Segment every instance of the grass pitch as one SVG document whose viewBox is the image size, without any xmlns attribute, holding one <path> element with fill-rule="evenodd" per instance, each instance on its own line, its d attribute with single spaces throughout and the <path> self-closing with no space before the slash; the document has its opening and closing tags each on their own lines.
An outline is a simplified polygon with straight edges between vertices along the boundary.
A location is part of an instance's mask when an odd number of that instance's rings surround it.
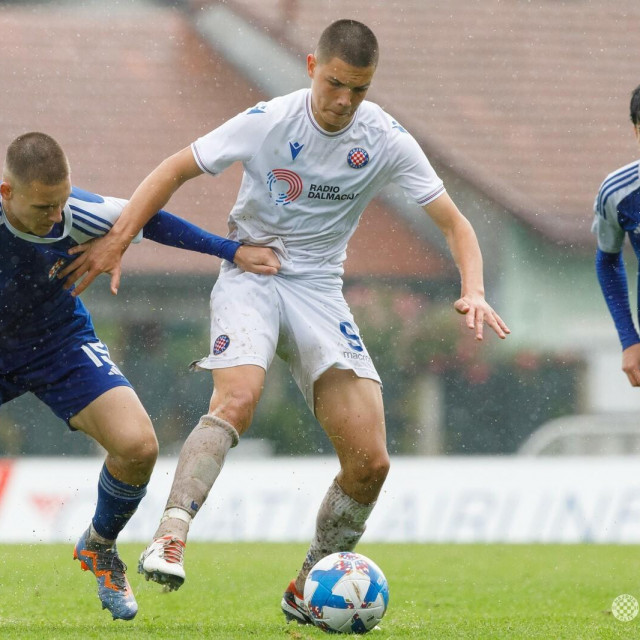
<svg viewBox="0 0 640 640">
<path fill-rule="evenodd" d="M 611 613 L 612 600 L 627 592 L 640 600 L 640 547 L 632 546 L 377 545 L 363 543 L 358 550 L 374 559 L 384 571 L 390 584 L 390 605 L 380 629 L 369 633 L 370 639 L 503 639 L 577 640 L 640 637 L 640 616 L 629 622 L 618 621 Z M 172 638 L 314 640 L 331 637 L 314 628 L 286 625 L 279 608 L 280 596 L 302 560 L 307 547 L 302 545 L 268 544 L 217 544 L 189 543 L 187 550 L 187 582 L 178 592 L 164 593 L 159 585 L 146 581 L 136 573 L 137 558 L 144 545 L 120 544 L 120 554 L 130 567 L 128 575 L 141 609 L 133 622 L 112 621 L 108 611 L 101 611 L 93 575 L 81 571 L 79 563 L 72 561 L 72 545 L 0 545 L 0 637 L 26 639 L 87 638 Z"/>
</svg>

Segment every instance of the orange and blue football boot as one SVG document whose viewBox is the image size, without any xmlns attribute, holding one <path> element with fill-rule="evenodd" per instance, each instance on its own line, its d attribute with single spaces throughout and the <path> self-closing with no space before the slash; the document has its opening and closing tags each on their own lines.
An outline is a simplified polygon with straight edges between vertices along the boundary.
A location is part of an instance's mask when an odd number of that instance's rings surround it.
<svg viewBox="0 0 640 640">
<path fill-rule="evenodd" d="M 89 541 L 89 528 L 80 538 L 74 549 L 74 559 L 80 560 L 82 570 L 90 571 L 95 575 L 98 586 L 98 595 L 103 607 L 109 610 L 114 619 L 132 620 L 136 615 L 139 608 L 125 574 L 126 566 L 119 557 L 115 544 L 111 547 Z"/>
</svg>

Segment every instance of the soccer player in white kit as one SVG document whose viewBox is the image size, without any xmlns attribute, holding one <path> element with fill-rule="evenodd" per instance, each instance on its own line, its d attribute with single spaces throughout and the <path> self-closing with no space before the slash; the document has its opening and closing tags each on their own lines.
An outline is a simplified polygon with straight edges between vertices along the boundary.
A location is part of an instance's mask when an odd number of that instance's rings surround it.
<svg viewBox="0 0 640 640">
<path fill-rule="evenodd" d="M 503 339 L 510 330 L 484 299 L 481 252 L 472 226 L 456 207 L 414 138 L 379 106 L 364 100 L 376 68 L 379 46 L 370 28 L 351 19 L 332 23 L 321 36 L 315 53 L 306 58 L 312 87 L 256 105 L 162 162 L 139 186 L 113 230 L 73 264 L 72 282 L 84 276 L 76 288 L 79 293 L 101 272 L 112 272 L 112 288 L 118 287 L 120 255 L 147 218 L 163 206 L 183 183 L 203 173 L 216 175 L 238 160 L 244 167 L 243 181 L 229 220 L 230 239 L 273 248 L 282 266 L 274 277 L 244 273 L 228 264 L 223 267 L 211 295 L 211 353 L 194 365 L 213 372 L 214 389 L 209 409 L 183 445 L 170 495 L 154 540 L 140 558 L 139 571 L 174 590 L 184 582 L 183 553 L 190 522 L 205 500 L 220 471 L 226 455 L 250 425 L 270 363 L 276 353 L 285 360 L 310 407 L 330 439 L 339 458 L 340 470 L 320 506 L 315 534 L 299 574 L 286 589 L 281 605 L 287 619 L 310 624 L 302 597 L 304 581 L 312 565 L 334 551 L 355 549 L 389 470 L 380 380 L 342 293 L 342 277 L 347 244 L 367 204 L 388 182 L 400 185 L 428 213 L 446 237 L 461 276 L 461 296 L 454 305 L 481 341 L 485 322 Z"/>
</svg>

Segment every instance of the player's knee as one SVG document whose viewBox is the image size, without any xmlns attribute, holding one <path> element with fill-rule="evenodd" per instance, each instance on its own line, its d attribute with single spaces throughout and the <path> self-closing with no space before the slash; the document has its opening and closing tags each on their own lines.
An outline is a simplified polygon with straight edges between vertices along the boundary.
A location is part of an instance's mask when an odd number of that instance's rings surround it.
<svg viewBox="0 0 640 640">
<path fill-rule="evenodd" d="M 157 460 L 159 452 L 159 445 L 155 433 L 151 433 L 140 442 L 138 448 L 138 452 L 136 458 L 138 461 L 140 467 L 146 469 L 150 472 L 153 468 Z"/>
<path fill-rule="evenodd" d="M 115 454 L 119 459 L 121 464 L 129 471 L 144 475 L 146 474 L 150 475 L 158 456 L 159 450 L 158 442 L 154 431 L 149 420 L 149 428 L 139 429 L 135 433 L 131 433 L 127 439 L 122 441 L 121 445 Z"/>
</svg>

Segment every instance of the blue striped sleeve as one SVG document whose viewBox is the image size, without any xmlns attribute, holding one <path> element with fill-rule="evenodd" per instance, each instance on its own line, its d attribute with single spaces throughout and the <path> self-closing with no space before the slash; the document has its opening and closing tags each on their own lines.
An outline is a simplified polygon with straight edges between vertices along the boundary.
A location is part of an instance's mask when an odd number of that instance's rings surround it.
<svg viewBox="0 0 640 640">
<path fill-rule="evenodd" d="M 596 259 L 596 273 L 607 305 L 615 325 L 623 350 L 634 344 L 640 343 L 640 338 L 634 324 L 630 306 L 626 270 L 621 253 L 607 253 L 597 248 Z"/>
</svg>

